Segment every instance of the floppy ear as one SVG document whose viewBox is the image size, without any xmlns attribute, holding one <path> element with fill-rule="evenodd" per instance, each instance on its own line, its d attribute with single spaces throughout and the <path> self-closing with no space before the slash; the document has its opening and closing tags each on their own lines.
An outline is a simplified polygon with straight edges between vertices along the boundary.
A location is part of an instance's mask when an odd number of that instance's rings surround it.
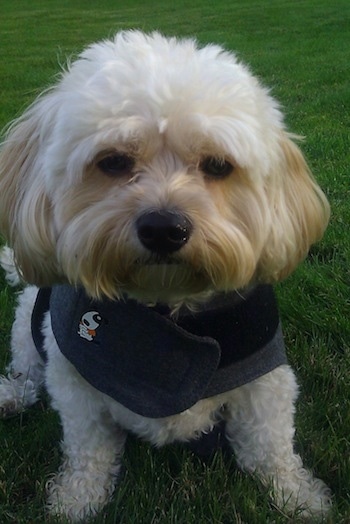
<svg viewBox="0 0 350 524">
<path fill-rule="evenodd" d="M 39 285 L 44 285 L 49 282 L 56 271 L 50 204 L 48 197 L 45 191 L 45 182 L 42 164 L 42 158 L 54 116 L 56 103 L 51 95 L 45 95 L 31 106 L 20 118 L 11 125 L 0 150 L 0 233 L 4 235 L 9 245 L 13 248 L 16 264 L 20 273 L 25 281 Z"/>
<path fill-rule="evenodd" d="M 281 280 L 291 273 L 301 260 L 305 258 L 311 245 L 321 238 L 328 223 L 330 211 L 328 202 L 324 194 L 314 179 L 300 150 L 286 132 L 281 136 L 279 160 L 266 188 L 267 196 L 270 205 L 271 219 L 271 234 L 266 244 L 260 261 L 259 270 L 260 277 L 265 280 Z"/>
</svg>

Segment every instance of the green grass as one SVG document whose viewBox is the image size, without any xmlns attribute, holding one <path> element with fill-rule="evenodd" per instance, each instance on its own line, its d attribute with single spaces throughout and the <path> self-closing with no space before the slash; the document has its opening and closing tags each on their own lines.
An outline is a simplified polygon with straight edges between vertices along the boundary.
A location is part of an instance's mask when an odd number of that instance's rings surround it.
<svg viewBox="0 0 350 524">
<path fill-rule="evenodd" d="M 350 520 L 350 294 L 350 213 L 349 154 L 350 104 L 349 75 L 350 53 L 350 5 L 348 0 L 244 0 L 203 0 L 185 1 L 155 0 L 151 3 L 139 0 L 102 0 L 95 2 L 88 0 L 30 0 L 2 0 L 0 22 L 1 45 L 0 68 L 0 127 L 19 114 L 41 89 L 50 83 L 67 56 L 75 55 L 89 42 L 110 36 L 118 29 L 136 27 L 146 30 L 159 29 L 168 34 L 197 36 L 201 42 L 215 41 L 235 50 L 271 89 L 283 106 L 289 127 L 295 132 L 307 136 L 303 148 L 318 179 L 329 197 L 332 208 L 331 223 L 322 243 L 313 248 L 308 258 L 292 277 L 277 287 L 290 361 L 296 370 L 301 386 L 297 415 L 298 430 L 296 444 L 309 466 L 330 485 L 334 493 L 334 510 L 327 522 L 337 524 L 348 524 Z M 259 490 L 253 480 L 239 472 L 232 461 L 226 461 L 219 453 L 211 464 L 203 463 L 182 447 L 176 446 L 158 451 L 139 441 L 129 440 L 125 457 L 125 473 L 113 501 L 95 522 L 135 524 L 259 524 L 292 522 L 270 505 L 265 493 Z M 0 423 L 0 523 L 19 524 L 53 522 L 44 515 L 45 479 L 57 469 L 60 459 L 58 443 L 61 435 L 58 419 L 45 398 L 35 408 L 19 417 Z M 15 297 L 14 293 L 0 279 L 0 365 L 4 367 L 7 357 Z"/>
</svg>

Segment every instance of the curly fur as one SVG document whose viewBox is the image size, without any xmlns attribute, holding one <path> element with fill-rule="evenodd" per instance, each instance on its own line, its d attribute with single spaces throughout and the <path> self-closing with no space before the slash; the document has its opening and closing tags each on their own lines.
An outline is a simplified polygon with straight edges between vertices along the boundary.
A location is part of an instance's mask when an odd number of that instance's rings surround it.
<svg viewBox="0 0 350 524">
<path fill-rule="evenodd" d="M 163 301 L 176 309 L 180 304 L 201 302 L 216 292 L 246 288 L 256 282 L 275 282 L 287 276 L 307 254 L 310 245 L 321 238 L 329 218 L 328 202 L 313 178 L 300 151 L 285 128 L 279 106 L 266 89 L 235 56 L 212 44 L 199 49 L 195 41 L 167 38 L 157 33 L 146 35 L 137 31 L 119 32 L 113 40 L 91 45 L 63 72 L 57 84 L 45 93 L 10 127 L 0 152 L 0 228 L 14 252 L 2 252 L 2 262 L 13 284 L 18 279 L 14 263 L 21 278 L 29 284 L 44 286 L 60 282 L 82 285 L 91 297 L 116 299 L 124 293 L 144 303 Z M 43 380 L 60 415 L 64 431 L 63 463 L 56 477 L 48 483 L 50 513 L 65 515 L 73 521 L 84 519 L 100 510 L 112 494 L 119 471 L 126 431 L 131 431 L 158 446 L 177 440 L 189 440 L 210 429 L 223 417 L 226 421 L 227 437 L 241 467 L 258 475 L 264 484 L 273 486 L 275 503 L 292 513 L 300 506 L 302 515 L 324 515 L 330 505 L 329 489 L 303 468 L 300 457 L 293 452 L 294 423 L 293 419 L 297 388 L 291 367 L 282 366 L 255 381 L 227 393 L 202 400 L 183 413 L 161 419 L 148 419 L 132 412 L 88 385 L 59 351 L 47 316 L 43 330 L 48 361 L 44 367 L 31 339 L 30 314 L 37 288 L 29 286 L 20 298 L 12 335 L 12 373 L 0 382 L 0 407 L 4 415 L 18 411 L 35 402 Z M 135 232 L 136 219 L 146 212 L 160 209 L 181 212 L 192 224 L 191 239 L 168 260 L 158 261 L 140 242 Z M 133 159 L 132 168 L 116 177 L 100 171 L 100 160 L 116 152 Z M 202 164 L 207 157 L 229 162 L 233 173 L 220 179 L 207 175 Z"/>
</svg>

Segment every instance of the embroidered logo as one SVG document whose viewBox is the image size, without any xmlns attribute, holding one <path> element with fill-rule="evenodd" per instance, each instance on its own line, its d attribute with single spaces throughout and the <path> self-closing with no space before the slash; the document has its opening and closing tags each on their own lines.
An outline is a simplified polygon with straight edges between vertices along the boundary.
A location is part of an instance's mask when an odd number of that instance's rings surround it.
<svg viewBox="0 0 350 524">
<path fill-rule="evenodd" d="M 79 336 L 89 341 L 92 341 L 96 335 L 96 330 L 100 325 L 102 321 L 102 317 L 98 312 L 94 311 L 89 311 L 82 316 L 80 320 L 78 332 Z"/>
</svg>

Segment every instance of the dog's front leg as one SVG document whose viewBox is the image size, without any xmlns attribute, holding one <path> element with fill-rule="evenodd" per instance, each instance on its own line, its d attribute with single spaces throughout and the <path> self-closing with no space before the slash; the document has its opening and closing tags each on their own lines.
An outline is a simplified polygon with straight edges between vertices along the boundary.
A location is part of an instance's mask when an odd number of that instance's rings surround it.
<svg viewBox="0 0 350 524">
<path fill-rule="evenodd" d="M 49 360 L 47 374 L 47 386 L 53 400 L 53 405 L 59 412 L 63 427 L 64 437 L 62 445 L 63 457 L 63 462 L 58 472 L 53 479 L 48 482 L 48 509 L 51 514 L 65 516 L 73 522 L 80 521 L 96 514 L 109 499 L 114 490 L 116 481 L 121 465 L 121 457 L 125 443 L 126 433 L 111 422 L 111 418 L 107 416 L 106 409 L 101 395 L 84 381 L 62 355 L 55 354 Z"/>
<path fill-rule="evenodd" d="M 294 432 L 294 403 L 296 399 L 298 390 L 293 371 L 289 366 L 284 365 L 256 380 L 232 392 L 232 400 L 229 405 L 229 419 L 227 425 L 227 437 L 232 446 L 240 467 L 257 475 L 266 486 L 272 488 L 274 501 L 281 508 L 291 514 L 296 513 L 306 517 L 311 515 L 316 516 L 325 514 L 330 507 L 330 491 L 321 480 L 313 478 L 312 474 L 303 468 L 301 457 L 294 453 L 293 444 Z"/>
</svg>

